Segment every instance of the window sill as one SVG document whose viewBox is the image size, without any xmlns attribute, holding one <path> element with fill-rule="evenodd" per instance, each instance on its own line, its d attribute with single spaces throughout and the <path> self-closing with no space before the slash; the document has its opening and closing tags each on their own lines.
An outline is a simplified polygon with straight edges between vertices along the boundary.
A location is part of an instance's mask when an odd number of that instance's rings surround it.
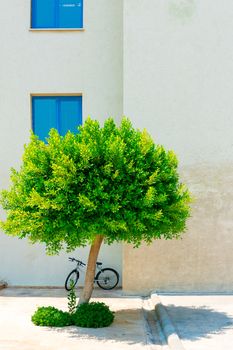
<svg viewBox="0 0 233 350">
<path fill-rule="evenodd" d="M 85 29 L 83 28 L 29 28 L 29 31 L 36 32 L 72 32 L 81 31 L 85 31 Z"/>
</svg>

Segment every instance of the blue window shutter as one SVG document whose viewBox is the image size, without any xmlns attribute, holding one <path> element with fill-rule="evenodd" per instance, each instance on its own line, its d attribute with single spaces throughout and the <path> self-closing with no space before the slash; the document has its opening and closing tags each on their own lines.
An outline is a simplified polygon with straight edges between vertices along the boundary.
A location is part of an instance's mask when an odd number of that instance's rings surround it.
<svg viewBox="0 0 233 350">
<path fill-rule="evenodd" d="M 47 137 L 49 132 L 51 128 L 56 128 L 57 126 L 57 106 L 56 99 L 48 97 L 33 97 L 32 100 L 33 125 L 33 130 L 36 135 L 38 135 L 41 140 L 45 141 L 46 136 Z"/>
<path fill-rule="evenodd" d="M 56 27 L 56 12 L 57 0 L 32 0 L 32 27 L 35 28 L 52 28 Z"/>
<path fill-rule="evenodd" d="M 83 26 L 83 0 L 58 0 L 58 7 L 57 5 L 58 13 L 58 19 L 59 27 L 62 28 L 82 28 Z"/>
<path fill-rule="evenodd" d="M 67 132 L 69 130 L 72 132 L 76 133 L 78 132 L 77 127 L 82 124 L 82 97 L 80 96 L 74 96 L 70 97 L 63 97 L 59 98 L 58 102 L 59 104 L 59 133 L 64 136 Z"/>
<path fill-rule="evenodd" d="M 57 129 L 60 135 L 64 136 L 67 132 L 69 130 L 74 133 L 77 133 L 78 131 L 77 127 L 82 124 L 82 96 L 34 96 L 32 99 L 32 123 L 34 133 L 42 140 L 45 141 L 51 128 Z"/>
</svg>

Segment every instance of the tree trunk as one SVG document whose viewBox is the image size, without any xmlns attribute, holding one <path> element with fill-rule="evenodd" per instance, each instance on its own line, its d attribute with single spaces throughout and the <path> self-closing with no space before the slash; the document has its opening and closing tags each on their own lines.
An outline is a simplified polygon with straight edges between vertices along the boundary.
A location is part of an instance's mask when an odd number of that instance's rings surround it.
<svg viewBox="0 0 233 350">
<path fill-rule="evenodd" d="M 103 240 L 104 237 L 100 235 L 97 235 L 94 241 L 91 246 L 89 254 L 86 273 L 85 278 L 85 282 L 81 297 L 80 297 L 79 301 L 79 305 L 83 303 L 88 303 L 91 297 L 93 291 L 94 285 L 95 272 L 96 268 L 96 263 L 101 244 Z"/>
</svg>

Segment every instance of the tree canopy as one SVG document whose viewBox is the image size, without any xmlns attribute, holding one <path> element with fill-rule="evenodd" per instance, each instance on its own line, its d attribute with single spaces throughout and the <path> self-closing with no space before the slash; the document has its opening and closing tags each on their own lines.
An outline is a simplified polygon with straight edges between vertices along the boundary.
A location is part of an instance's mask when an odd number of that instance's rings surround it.
<svg viewBox="0 0 233 350">
<path fill-rule="evenodd" d="M 190 194 L 186 187 L 179 182 L 179 176 L 177 170 L 177 158 L 173 151 L 166 151 L 163 146 L 155 144 L 152 139 L 146 131 L 135 130 L 128 118 L 123 118 L 118 128 L 112 118 L 107 119 L 102 128 L 98 122 L 88 118 L 77 134 L 68 132 L 64 137 L 59 135 L 57 131 L 52 128 L 46 143 L 40 140 L 32 133 L 30 141 L 25 147 L 22 164 L 19 170 L 11 169 L 11 189 L 2 191 L 1 196 L 2 207 L 7 211 L 7 219 L 0 224 L 7 234 L 14 235 L 21 238 L 26 237 L 32 242 L 42 242 L 46 244 L 48 253 L 55 254 L 59 252 L 62 247 L 66 247 L 67 251 L 71 251 L 78 247 L 93 243 L 96 235 L 103 235 L 105 243 L 124 241 L 138 246 L 142 241 L 149 243 L 154 239 L 163 238 L 168 239 L 179 236 L 185 229 L 186 221 L 190 214 Z"/>
</svg>

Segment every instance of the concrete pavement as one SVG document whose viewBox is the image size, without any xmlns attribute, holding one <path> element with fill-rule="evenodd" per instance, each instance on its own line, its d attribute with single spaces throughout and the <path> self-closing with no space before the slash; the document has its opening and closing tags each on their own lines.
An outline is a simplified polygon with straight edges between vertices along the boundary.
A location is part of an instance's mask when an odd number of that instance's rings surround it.
<svg viewBox="0 0 233 350">
<path fill-rule="evenodd" d="M 115 312 L 115 319 L 111 327 L 96 329 L 90 329 L 71 326 L 72 327 L 58 328 L 37 327 L 31 321 L 31 316 L 38 306 L 46 306 L 51 305 L 64 310 L 67 310 L 66 292 L 62 289 L 36 289 L 14 288 L 8 288 L 0 291 L 0 350 L 66 350 L 80 349 L 91 350 L 126 350 L 130 349 L 139 350 L 161 350 L 162 348 L 156 330 L 151 333 L 149 323 L 146 321 L 148 313 L 152 310 L 143 310 L 144 300 L 140 297 L 129 297 L 123 296 L 120 290 L 112 291 L 95 290 L 92 300 L 105 302 Z"/>
<path fill-rule="evenodd" d="M 183 347 L 187 350 L 233 350 L 233 295 L 183 295 L 171 295 L 159 294 L 159 298 L 166 309 L 181 341 Z"/>
<path fill-rule="evenodd" d="M 61 328 L 38 327 L 32 324 L 31 317 L 38 306 L 54 306 L 63 310 L 67 310 L 66 290 L 61 289 L 6 288 L 0 291 L 0 350 L 71 350 L 75 349 L 96 350 L 127 350 L 131 349 L 143 350 L 233 350 L 233 295 L 180 295 L 156 294 L 150 298 L 143 298 L 139 296 L 125 296 L 121 290 L 105 291 L 98 289 L 94 291 L 92 300 L 105 302 L 115 314 L 115 321 L 110 327 L 97 329 L 88 329 L 73 326 Z M 77 290 L 77 295 L 81 292 Z"/>
</svg>

